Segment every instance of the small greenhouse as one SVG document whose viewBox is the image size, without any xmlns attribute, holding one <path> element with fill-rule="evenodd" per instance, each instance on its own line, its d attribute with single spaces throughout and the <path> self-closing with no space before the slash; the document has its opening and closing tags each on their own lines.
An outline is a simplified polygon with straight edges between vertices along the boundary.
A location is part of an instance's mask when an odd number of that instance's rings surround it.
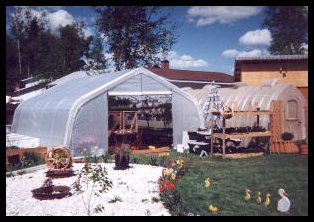
<svg viewBox="0 0 314 222">
<path fill-rule="evenodd" d="M 279 83 L 277 79 L 265 80 L 263 84 L 256 86 L 248 86 L 243 83 L 237 83 L 232 87 L 225 88 L 221 87 L 217 89 L 223 104 L 237 111 L 256 111 L 258 107 L 261 110 L 270 110 L 271 102 L 274 100 L 282 100 L 284 105 L 283 121 L 283 130 L 294 134 L 294 139 L 298 140 L 306 138 L 305 117 L 305 113 L 306 103 L 304 97 L 296 87 L 291 84 L 285 83 Z M 256 116 L 250 115 L 235 115 L 233 118 L 226 120 L 226 127 L 233 127 L 254 126 L 256 123 Z M 210 85 L 206 85 L 200 89 L 193 89 L 189 87 L 180 88 L 190 94 L 197 100 L 200 107 L 202 107 L 206 100 L 209 92 Z M 265 128 L 269 128 L 270 118 L 269 120 L 269 115 L 261 115 L 259 125 Z"/>
<path fill-rule="evenodd" d="M 173 146 L 182 142 L 182 131 L 188 131 L 195 130 L 200 126 L 202 119 L 202 112 L 195 99 L 189 94 L 170 83 L 164 78 L 157 75 L 144 68 L 122 71 L 72 79 L 64 83 L 51 88 L 41 94 L 21 103 L 16 109 L 13 120 L 12 131 L 19 134 L 35 137 L 40 139 L 40 145 L 50 147 L 57 144 L 66 146 L 70 148 L 74 157 L 81 155 L 82 143 L 86 149 L 98 146 L 97 153 L 99 155 L 104 154 L 108 149 L 108 100 L 109 96 L 133 96 L 156 95 L 171 95 L 171 101 L 173 137 Z"/>
</svg>

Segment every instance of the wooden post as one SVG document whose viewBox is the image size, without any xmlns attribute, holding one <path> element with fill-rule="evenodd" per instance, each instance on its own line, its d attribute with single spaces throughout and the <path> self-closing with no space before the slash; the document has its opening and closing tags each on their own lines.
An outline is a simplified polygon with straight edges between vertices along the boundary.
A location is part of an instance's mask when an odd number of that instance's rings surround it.
<svg viewBox="0 0 314 222">
<path fill-rule="evenodd" d="M 223 160 L 225 157 L 225 119 L 223 116 Z"/>
<path fill-rule="evenodd" d="M 213 127 L 214 119 L 213 121 L 213 116 L 212 114 L 211 123 L 211 142 L 210 140 L 211 149 L 210 156 L 213 156 L 213 133 L 214 135 L 213 131 Z"/>
<path fill-rule="evenodd" d="M 260 117 L 261 116 L 257 115 L 257 127 L 259 127 Z M 259 106 L 257 109 L 258 113 L 260 110 Z"/>
<path fill-rule="evenodd" d="M 257 127 L 259 127 L 260 120 L 260 116 L 258 113 L 257 118 Z M 259 137 L 256 137 L 256 146 L 258 146 L 259 142 Z M 258 108 L 257 106 L 257 112 L 261 111 L 260 110 L 259 106 Z"/>
</svg>

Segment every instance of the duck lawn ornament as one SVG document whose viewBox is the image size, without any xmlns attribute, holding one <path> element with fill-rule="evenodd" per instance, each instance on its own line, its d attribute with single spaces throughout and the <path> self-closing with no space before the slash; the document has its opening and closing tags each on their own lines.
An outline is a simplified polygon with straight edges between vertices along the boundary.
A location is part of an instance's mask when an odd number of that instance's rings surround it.
<svg viewBox="0 0 314 222">
<path fill-rule="evenodd" d="M 265 202 L 264 203 L 265 207 L 269 207 L 270 205 L 270 195 L 268 192 L 266 195 Z"/>
<path fill-rule="evenodd" d="M 209 176 L 206 180 L 205 178 L 204 184 L 205 188 L 209 188 L 210 184 L 210 180 Z"/>
<path fill-rule="evenodd" d="M 218 207 L 211 205 L 208 206 L 209 211 L 213 214 L 217 212 L 218 211 Z"/>
<path fill-rule="evenodd" d="M 250 192 L 251 192 L 250 189 L 246 188 L 245 191 L 245 197 L 244 198 L 246 202 L 247 200 L 247 202 L 251 199 Z"/>
<path fill-rule="evenodd" d="M 256 198 L 256 202 L 257 204 L 261 204 L 262 201 L 261 196 L 261 192 L 257 192 Z"/>
<path fill-rule="evenodd" d="M 285 190 L 281 188 L 281 189 L 278 190 L 278 192 L 281 197 L 282 198 L 278 201 L 277 206 L 277 210 L 280 212 L 287 214 L 289 214 L 290 204 L 291 206 L 290 201 L 287 196 L 289 195 L 285 192 Z"/>
</svg>

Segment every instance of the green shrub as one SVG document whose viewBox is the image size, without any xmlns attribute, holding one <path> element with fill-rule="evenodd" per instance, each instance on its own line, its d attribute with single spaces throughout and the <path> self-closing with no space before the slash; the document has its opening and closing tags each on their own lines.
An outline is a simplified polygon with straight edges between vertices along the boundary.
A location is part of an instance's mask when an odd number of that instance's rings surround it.
<svg viewBox="0 0 314 222">
<path fill-rule="evenodd" d="M 166 165 L 166 157 L 164 156 L 159 156 L 159 166 L 165 167 Z"/>
<path fill-rule="evenodd" d="M 153 156 L 150 156 L 148 161 L 149 165 L 156 166 L 158 166 L 158 162 L 160 162 L 158 160 L 159 158 L 155 156 L 151 155 Z"/>
<path fill-rule="evenodd" d="M 101 156 L 102 160 L 104 163 L 108 163 L 111 162 L 112 158 L 110 154 L 107 152 L 106 151 L 105 155 L 103 155 Z"/>
<path fill-rule="evenodd" d="M 135 156 L 131 156 L 130 161 L 131 163 L 138 164 L 140 163 L 140 158 Z"/>
<path fill-rule="evenodd" d="M 184 210 L 181 201 L 180 193 L 176 190 L 165 189 L 165 190 L 159 193 L 160 199 L 165 207 L 170 211 L 171 215 L 177 216 L 180 215 L 184 215 Z"/>
</svg>

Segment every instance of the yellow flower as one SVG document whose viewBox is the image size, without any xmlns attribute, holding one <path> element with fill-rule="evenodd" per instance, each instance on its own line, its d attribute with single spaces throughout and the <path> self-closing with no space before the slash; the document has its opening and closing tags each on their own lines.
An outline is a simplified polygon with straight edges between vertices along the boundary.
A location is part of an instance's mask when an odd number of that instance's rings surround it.
<svg viewBox="0 0 314 222">
<path fill-rule="evenodd" d="M 176 179 L 176 174 L 174 173 L 171 174 L 171 179 L 174 180 Z"/>
<path fill-rule="evenodd" d="M 178 164 L 179 169 L 183 168 L 184 166 L 184 160 L 180 159 L 175 162 Z"/>
<path fill-rule="evenodd" d="M 164 168 L 163 170 L 162 168 L 162 174 L 165 175 L 169 175 L 170 174 L 169 170 Z"/>
</svg>

